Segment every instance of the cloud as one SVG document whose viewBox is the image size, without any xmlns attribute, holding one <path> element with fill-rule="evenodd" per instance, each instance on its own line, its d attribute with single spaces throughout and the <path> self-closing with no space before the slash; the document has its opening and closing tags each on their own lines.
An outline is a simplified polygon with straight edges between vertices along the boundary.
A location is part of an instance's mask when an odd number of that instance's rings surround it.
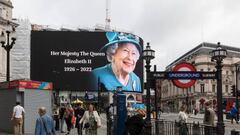
<svg viewBox="0 0 240 135">
<path fill-rule="evenodd" d="M 156 59 L 152 61 L 162 69 L 176 59 L 202 42 L 207 42 L 216 43 L 220 41 L 223 44 L 239 47 L 240 42 L 239 38 L 240 32 L 240 18 L 238 17 L 240 14 L 240 0 L 233 0 L 229 1 L 223 0 L 154 0 L 111 0 L 110 7 L 111 25 L 121 29 L 132 31 L 136 34 L 143 38 L 145 42 L 150 42 L 152 49 L 156 50 Z M 29 18 L 31 22 L 40 24 L 57 25 L 61 26 L 62 25 L 84 26 L 93 27 L 96 23 L 105 24 L 106 8 L 106 1 L 94 0 L 31 0 L 12 0 L 14 5 L 13 13 L 14 17 L 22 17 Z"/>
</svg>

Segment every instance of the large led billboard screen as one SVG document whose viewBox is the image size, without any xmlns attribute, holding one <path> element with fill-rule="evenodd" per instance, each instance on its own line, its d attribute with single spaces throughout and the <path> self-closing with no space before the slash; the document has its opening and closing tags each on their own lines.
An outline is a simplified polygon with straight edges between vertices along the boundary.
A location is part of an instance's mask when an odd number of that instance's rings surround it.
<svg viewBox="0 0 240 135">
<path fill-rule="evenodd" d="M 143 61 L 141 58 L 141 54 L 143 46 L 143 40 L 137 36 L 128 33 L 114 32 L 89 32 L 55 31 L 31 31 L 31 80 L 48 81 L 53 82 L 55 89 L 63 90 L 86 91 L 92 91 L 101 89 L 104 90 L 115 90 L 120 85 L 124 91 L 142 92 L 143 84 Z"/>
</svg>

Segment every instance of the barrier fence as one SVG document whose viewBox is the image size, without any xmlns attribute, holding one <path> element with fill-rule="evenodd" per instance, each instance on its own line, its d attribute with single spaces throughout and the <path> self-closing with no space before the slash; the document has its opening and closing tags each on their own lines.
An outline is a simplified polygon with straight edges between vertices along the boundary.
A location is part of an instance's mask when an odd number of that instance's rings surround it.
<svg viewBox="0 0 240 135">
<path fill-rule="evenodd" d="M 157 135 L 181 135 L 181 133 L 187 133 L 187 135 L 217 135 L 216 131 L 216 127 L 206 125 L 197 123 L 188 123 L 182 124 L 178 122 L 174 121 L 169 121 L 160 120 L 156 121 L 152 121 L 152 134 Z"/>
</svg>

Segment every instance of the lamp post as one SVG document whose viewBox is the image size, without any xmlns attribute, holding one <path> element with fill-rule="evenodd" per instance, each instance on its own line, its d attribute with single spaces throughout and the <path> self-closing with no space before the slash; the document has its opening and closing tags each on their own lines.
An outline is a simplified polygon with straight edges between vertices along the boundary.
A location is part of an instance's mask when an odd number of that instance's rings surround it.
<svg viewBox="0 0 240 135">
<path fill-rule="evenodd" d="M 150 83 L 154 83 L 153 86 L 153 87 L 155 90 L 155 99 L 154 97 L 155 101 L 155 104 L 154 102 L 155 108 L 155 123 L 156 127 L 155 125 L 156 129 L 155 127 L 155 133 L 158 135 L 159 133 L 158 119 L 159 121 L 158 114 L 159 110 L 158 109 L 158 93 L 156 85 L 156 81 L 154 81 Z M 154 65 L 154 72 L 157 72 L 157 67 L 158 66 Z"/>
<path fill-rule="evenodd" d="M 187 109 L 187 113 L 189 113 L 189 97 L 188 88 L 186 88 L 186 103 Z"/>
<path fill-rule="evenodd" d="M 145 50 L 143 50 L 143 58 L 146 62 L 145 68 L 146 68 L 147 81 L 146 86 L 147 93 L 146 97 L 147 103 L 146 102 L 147 106 L 147 112 L 146 125 L 147 123 L 146 128 L 145 135 L 151 135 L 151 117 L 150 113 L 151 115 L 150 100 L 150 79 L 151 81 L 150 74 L 150 70 L 151 66 L 150 63 L 153 58 L 154 60 L 155 51 L 151 49 L 149 44 L 148 42 Z"/>
<path fill-rule="evenodd" d="M 223 67 L 222 63 L 223 59 L 227 56 L 227 50 L 222 48 L 220 45 L 220 42 L 218 42 L 217 48 L 211 52 L 212 57 L 212 61 L 214 61 L 216 62 L 216 66 L 215 66 L 217 70 L 216 72 L 217 74 L 217 114 L 218 118 L 217 125 L 217 134 L 220 135 L 224 135 L 224 130 L 223 115 L 222 97 L 222 67 Z"/>
<path fill-rule="evenodd" d="M 99 113 L 101 114 L 101 104 L 100 106 L 101 102 L 101 98 L 100 100 L 101 96 L 101 89 L 102 91 L 101 87 L 100 78 L 98 78 L 98 99 L 97 97 L 98 101 L 98 105 L 97 108 Z"/>
<path fill-rule="evenodd" d="M 2 31 L 0 38 L 0 42 L 1 42 L 3 48 L 6 50 L 7 54 L 7 58 L 6 73 L 6 81 L 10 81 L 10 51 L 15 43 L 16 39 L 15 35 L 15 31 L 14 27 L 10 27 L 12 26 L 10 25 L 9 24 L 6 30 L 7 31 Z M 11 43 L 10 40 L 10 36 L 11 38 Z M 5 35 L 6 33 L 6 37 Z"/>
<path fill-rule="evenodd" d="M 239 110 L 238 107 L 239 109 L 238 93 L 239 95 L 238 89 L 239 91 L 238 86 L 238 73 L 240 70 L 239 66 L 236 62 L 235 66 L 236 72 L 236 83 L 235 87 L 236 95 L 236 106 L 237 110 Z M 237 120 L 239 120 L 239 111 L 238 111 L 237 112 L 237 118 L 236 116 Z"/>
</svg>

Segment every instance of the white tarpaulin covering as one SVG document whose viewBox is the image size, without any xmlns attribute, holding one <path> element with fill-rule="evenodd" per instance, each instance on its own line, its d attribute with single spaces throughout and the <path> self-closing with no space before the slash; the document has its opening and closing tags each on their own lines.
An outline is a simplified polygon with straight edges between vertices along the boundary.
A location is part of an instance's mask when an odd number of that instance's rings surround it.
<svg viewBox="0 0 240 135">
<path fill-rule="evenodd" d="M 10 74 L 11 80 L 20 79 L 30 79 L 30 49 L 31 23 L 26 19 L 20 19 L 15 21 L 20 25 L 16 28 L 16 36 L 17 40 L 10 53 Z"/>
</svg>

